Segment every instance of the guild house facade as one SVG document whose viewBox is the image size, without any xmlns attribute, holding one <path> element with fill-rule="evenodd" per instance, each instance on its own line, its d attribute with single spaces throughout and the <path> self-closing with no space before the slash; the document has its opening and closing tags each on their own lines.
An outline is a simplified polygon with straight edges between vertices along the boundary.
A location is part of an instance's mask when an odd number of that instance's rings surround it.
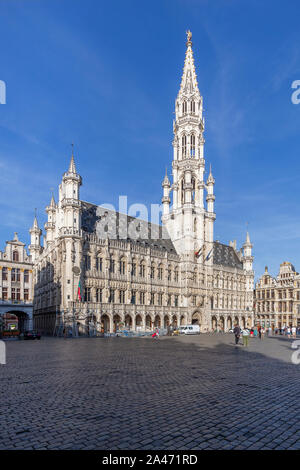
<svg viewBox="0 0 300 470">
<path fill-rule="evenodd" d="M 7 241 L 4 251 L 0 251 L 0 329 L 5 328 L 5 321 L 11 319 L 13 323 L 17 323 L 16 328 L 21 332 L 32 329 L 33 321 L 33 267 L 31 259 L 26 250 L 25 244 L 19 240 L 17 232 L 15 232 L 13 240 Z M 17 322 L 13 320 L 16 316 Z"/>
<path fill-rule="evenodd" d="M 300 327 L 300 274 L 296 272 L 294 267 L 291 263 L 286 261 L 280 265 L 279 274 L 275 277 L 271 276 L 266 265 L 264 273 L 255 285 L 255 317 L 256 323 L 266 326 L 272 326 L 275 328 L 284 328 L 290 326 L 296 326 Z"/>
<path fill-rule="evenodd" d="M 238 251 L 235 241 L 227 245 L 214 240 L 215 204 L 214 188 L 215 182 L 211 168 L 205 181 L 203 98 L 199 91 L 193 57 L 191 33 L 188 32 L 183 73 L 175 107 L 172 172 L 172 181 L 165 175 L 162 184 L 162 226 L 80 200 L 80 189 L 82 178 L 76 168 L 73 153 L 68 170 L 64 174 L 59 188 L 58 203 L 53 198 L 46 210 L 48 215 L 43 247 L 40 242 L 41 232 L 36 219 L 31 230 L 30 252 L 34 263 L 34 311 L 35 327 L 43 332 L 52 333 L 68 326 L 83 332 L 101 330 L 112 332 L 120 328 L 143 330 L 174 325 L 198 323 L 202 332 L 217 328 L 227 330 L 235 323 L 251 326 L 254 322 L 253 311 L 253 293 L 252 246 L 248 232 L 243 247 Z"/>
</svg>

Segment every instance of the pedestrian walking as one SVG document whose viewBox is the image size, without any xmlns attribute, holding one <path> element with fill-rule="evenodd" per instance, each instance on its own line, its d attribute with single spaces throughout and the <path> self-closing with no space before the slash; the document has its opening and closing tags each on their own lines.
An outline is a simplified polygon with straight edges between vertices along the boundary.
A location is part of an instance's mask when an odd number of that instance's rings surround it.
<svg viewBox="0 0 300 470">
<path fill-rule="evenodd" d="M 258 335 L 261 340 L 262 338 L 262 329 L 259 325 L 258 330 Z"/>
<path fill-rule="evenodd" d="M 291 330 L 292 334 L 292 336 L 295 340 L 296 339 L 297 329 L 294 325 Z"/>
<path fill-rule="evenodd" d="M 271 325 L 268 330 L 268 336 L 271 337 L 273 332 L 272 329 Z"/>
<path fill-rule="evenodd" d="M 240 337 L 241 331 L 239 326 L 237 325 L 235 325 L 234 332 L 233 330 L 235 337 L 235 344 L 238 345 Z"/>
<path fill-rule="evenodd" d="M 249 335 L 249 330 L 246 328 L 244 328 L 242 333 L 243 339 L 243 345 L 247 347 L 248 347 Z"/>
</svg>

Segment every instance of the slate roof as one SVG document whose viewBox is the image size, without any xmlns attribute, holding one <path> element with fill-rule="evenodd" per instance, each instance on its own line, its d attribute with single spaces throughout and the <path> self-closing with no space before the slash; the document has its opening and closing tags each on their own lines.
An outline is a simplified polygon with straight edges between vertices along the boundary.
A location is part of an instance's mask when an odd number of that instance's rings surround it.
<svg viewBox="0 0 300 470">
<path fill-rule="evenodd" d="M 165 250 L 171 253 L 176 254 L 175 248 L 165 227 L 155 224 L 102 207 L 81 200 L 82 208 L 82 230 L 87 233 L 92 234 L 96 234 L 98 238 L 103 239 L 109 238 L 110 239 L 125 240 L 137 243 L 142 246 Z M 243 266 L 232 246 L 222 244 L 218 242 L 214 242 L 213 253 L 213 264 L 239 268 L 243 270 Z"/>
<path fill-rule="evenodd" d="M 96 234 L 98 238 L 103 239 L 110 238 L 108 239 L 127 240 L 140 244 L 142 246 L 165 250 L 171 253 L 176 254 L 175 248 L 165 227 L 155 224 L 111 210 L 81 200 L 82 210 L 82 230 L 87 233 L 91 233 Z"/>
<path fill-rule="evenodd" d="M 243 269 L 243 265 L 241 261 L 239 259 L 233 247 L 219 243 L 220 242 L 214 242 L 213 251 L 213 264 L 227 266 L 240 269 Z"/>
</svg>

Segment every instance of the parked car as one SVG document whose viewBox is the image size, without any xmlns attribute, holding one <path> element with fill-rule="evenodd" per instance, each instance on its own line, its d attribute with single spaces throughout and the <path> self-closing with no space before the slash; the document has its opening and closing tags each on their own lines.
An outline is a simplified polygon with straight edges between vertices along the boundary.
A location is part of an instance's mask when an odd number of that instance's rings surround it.
<svg viewBox="0 0 300 470">
<path fill-rule="evenodd" d="M 35 331 L 31 330 L 32 331 L 25 331 L 24 334 L 24 340 L 32 340 L 36 339 L 40 340 L 41 338 L 41 334 Z"/>
</svg>

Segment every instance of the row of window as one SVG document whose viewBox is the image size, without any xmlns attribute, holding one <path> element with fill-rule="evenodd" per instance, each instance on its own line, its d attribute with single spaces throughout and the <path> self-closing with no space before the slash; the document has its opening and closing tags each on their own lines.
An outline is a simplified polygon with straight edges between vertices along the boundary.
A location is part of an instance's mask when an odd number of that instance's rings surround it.
<svg viewBox="0 0 300 470">
<path fill-rule="evenodd" d="M 109 289 L 108 303 L 116 303 L 125 304 L 125 293 L 126 291 L 122 289 L 118 291 L 114 289 Z M 146 292 L 141 292 L 131 291 L 131 297 L 130 304 L 136 304 L 145 305 Z M 150 305 L 156 305 L 163 306 L 163 293 L 150 293 Z M 92 302 L 92 293 L 90 287 L 86 287 L 84 290 L 84 302 Z M 97 288 L 95 291 L 95 302 L 99 303 L 103 302 L 103 289 Z M 167 306 L 172 306 L 172 295 L 169 294 L 167 298 Z M 179 300 L 179 296 L 174 294 L 174 306 L 177 308 Z"/>
<path fill-rule="evenodd" d="M 182 104 L 182 114 L 184 115 L 188 113 L 189 111 L 193 114 L 195 114 L 196 105 L 195 101 L 191 101 L 189 104 L 187 101 L 184 101 Z"/>
<path fill-rule="evenodd" d="M 11 288 L 11 294 L 9 298 L 9 292 L 8 288 L 4 287 L 2 289 L 2 300 L 9 300 L 7 299 L 16 300 L 21 300 L 21 292 L 19 288 Z M 24 289 L 23 294 L 23 299 L 25 300 L 29 300 L 29 289 Z"/>
<path fill-rule="evenodd" d="M 126 263 L 123 259 L 119 261 L 118 266 L 115 260 L 111 258 L 109 266 L 109 273 L 115 273 L 117 272 L 123 275 L 127 274 L 126 273 Z M 138 276 L 145 278 L 146 274 L 146 265 L 143 261 L 141 264 L 133 263 L 132 262 L 131 275 L 134 276 L 140 275 Z M 156 274 L 156 269 L 153 265 L 150 268 L 150 279 L 156 279 L 163 280 L 164 270 L 160 265 L 157 269 L 157 277 Z M 97 256 L 96 261 L 96 270 L 103 273 L 103 258 Z M 85 255 L 84 260 L 85 269 L 90 271 L 91 267 L 91 258 L 89 255 Z M 177 267 L 174 272 L 174 276 L 173 278 L 176 283 L 179 279 L 179 273 Z M 172 281 L 172 270 L 168 268 L 167 273 L 167 277 L 168 281 Z"/>
<path fill-rule="evenodd" d="M 18 268 L 12 268 L 11 271 L 11 281 L 14 282 L 20 282 L 21 274 L 21 270 Z M 8 273 L 9 271 L 7 267 L 3 267 L 2 270 L 2 281 L 4 281 L 8 280 Z M 29 270 L 24 270 L 24 283 L 28 283 L 29 281 Z"/>
<path fill-rule="evenodd" d="M 273 288 L 270 292 L 270 290 L 262 291 L 256 291 L 256 295 L 257 299 L 264 299 L 275 298 L 275 291 Z M 278 298 L 281 299 L 292 298 L 294 297 L 292 288 L 288 290 L 278 290 Z M 297 300 L 300 300 L 300 292 L 298 291 L 297 290 L 296 297 L 297 295 Z"/>
<path fill-rule="evenodd" d="M 195 147 L 196 139 L 194 134 L 191 134 L 190 139 L 190 155 L 191 157 L 195 157 Z M 187 136 L 184 134 L 183 133 L 182 140 L 182 156 L 184 159 L 187 155 Z"/>
<path fill-rule="evenodd" d="M 262 303 L 258 303 L 257 306 L 257 312 L 266 312 L 275 311 L 275 302 L 264 302 Z M 293 303 L 294 302 L 291 301 L 287 302 L 278 302 L 276 311 L 281 312 L 287 312 L 285 311 L 292 312 L 293 310 Z"/>
</svg>

